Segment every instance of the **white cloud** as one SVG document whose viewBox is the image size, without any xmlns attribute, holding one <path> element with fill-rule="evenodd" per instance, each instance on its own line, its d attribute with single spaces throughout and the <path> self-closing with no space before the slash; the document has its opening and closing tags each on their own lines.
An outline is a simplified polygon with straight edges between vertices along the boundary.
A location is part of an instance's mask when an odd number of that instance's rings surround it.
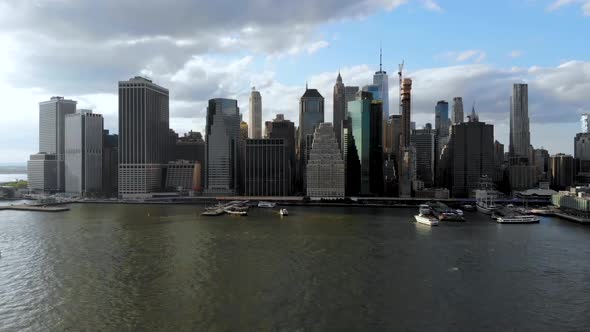
<svg viewBox="0 0 590 332">
<path fill-rule="evenodd" d="M 476 63 L 482 62 L 486 57 L 486 52 L 479 50 L 466 50 L 464 51 L 450 51 L 442 54 L 442 58 L 450 59 L 456 62 L 463 62 L 472 61 Z M 441 55 L 436 56 L 441 58 Z"/>
<path fill-rule="evenodd" d="M 442 12 L 443 10 L 439 4 L 436 1 L 432 0 L 423 0 L 423 6 L 427 9 L 433 11 Z"/>
<path fill-rule="evenodd" d="M 514 50 L 512 51 L 507 55 L 512 58 L 516 58 L 521 57 L 523 53 L 521 53 L 523 52 L 518 50 Z"/>
<path fill-rule="evenodd" d="M 573 4 L 577 4 L 581 5 L 581 8 L 585 16 L 590 16 L 590 0 L 555 0 L 547 7 L 547 11 L 555 11 L 565 6 L 571 5 Z"/>
</svg>

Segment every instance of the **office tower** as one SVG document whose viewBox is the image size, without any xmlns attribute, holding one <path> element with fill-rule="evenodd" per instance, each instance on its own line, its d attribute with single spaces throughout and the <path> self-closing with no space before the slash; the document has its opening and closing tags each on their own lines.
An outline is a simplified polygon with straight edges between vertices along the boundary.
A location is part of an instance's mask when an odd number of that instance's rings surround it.
<svg viewBox="0 0 590 332">
<path fill-rule="evenodd" d="M 237 100 L 217 98 L 209 100 L 207 111 L 206 128 L 206 145 L 205 170 L 206 175 L 205 192 L 209 194 L 221 194 L 234 195 L 239 193 L 240 169 L 239 150 L 241 138 L 240 135 L 244 133 L 238 106 Z"/>
<path fill-rule="evenodd" d="M 435 180 L 435 142 L 436 144 L 435 132 L 430 128 L 423 128 L 425 129 L 414 130 L 411 136 L 411 143 L 414 147 L 416 151 L 415 160 L 416 158 L 416 175 L 417 179 L 423 181 L 425 187 L 430 188 L 434 186 Z"/>
<path fill-rule="evenodd" d="M 102 181 L 102 190 L 103 194 L 109 197 L 118 194 L 118 134 L 109 134 L 109 130 L 103 130 L 103 136 Z"/>
<path fill-rule="evenodd" d="M 559 153 L 559 154 L 552 156 L 550 161 L 551 177 L 551 182 L 554 189 L 558 190 L 562 190 L 573 185 L 574 183 L 574 158 L 570 155 Z"/>
<path fill-rule="evenodd" d="M 33 191 L 38 191 L 46 193 L 52 193 L 57 191 L 57 177 L 58 167 L 57 154 L 51 154 L 40 152 L 41 153 L 31 155 L 27 163 L 27 170 L 28 188 Z"/>
<path fill-rule="evenodd" d="M 306 84 L 306 90 L 300 100 L 299 119 L 299 124 L 297 142 L 299 166 L 298 169 L 298 176 L 301 187 L 305 192 L 305 181 L 307 180 L 306 171 L 306 167 L 308 160 L 310 151 L 312 144 L 315 131 L 319 126 L 319 124 L 324 122 L 324 99 L 317 89 L 308 89 Z"/>
<path fill-rule="evenodd" d="M 255 87 L 253 87 L 250 95 L 249 102 L 249 138 L 262 138 L 262 105 L 261 96 L 260 92 L 255 90 Z"/>
<path fill-rule="evenodd" d="M 510 153 L 512 157 L 529 157 L 530 141 L 529 121 L 528 108 L 528 84 L 514 84 L 513 89 L 513 94 L 511 100 L 510 127 Z"/>
<path fill-rule="evenodd" d="M 196 132 L 190 131 L 177 139 L 176 143 L 174 160 L 178 161 L 183 160 L 198 164 L 199 172 L 201 177 L 199 180 L 199 186 L 202 187 L 202 185 L 205 181 L 203 169 L 202 165 L 206 164 L 205 163 L 206 144 L 200 132 Z M 200 187 L 199 191 L 203 189 Z"/>
<path fill-rule="evenodd" d="M 295 138 L 296 134 L 294 122 L 285 119 L 283 114 L 277 114 L 276 118 L 272 122 L 268 121 L 266 123 L 266 137 L 272 139 L 283 139 L 285 146 L 285 153 L 286 153 L 288 162 L 286 170 L 286 176 L 289 180 L 287 190 L 287 195 L 292 195 L 295 188 L 296 159 Z"/>
<path fill-rule="evenodd" d="M 248 123 L 241 121 L 240 124 L 240 138 L 243 142 L 244 141 L 248 139 L 249 127 Z"/>
<path fill-rule="evenodd" d="M 503 179 L 503 169 L 505 149 L 504 145 L 499 142 L 496 140 L 494 143 L 494 170 L 493 181 L 497 182 L 501 182 Z"/>
<path fill-rule="evenodd" d="M 581 115 L 581 121 L 582 133 L 590 133 L 590 114 L 586 113 Z"/>
<path fill-rule="evenodd" d="M 389 147 L 389 151 L 386 151 L 386 153 L 391 153 L 397 156 L 399 154 L 399 150 L 401 142 L 402 115 L 390 115 L 389 120 L 386 126 L 386 133 L 385 137 L 386 141 L 384 145 Z"/>
<path fill-rule="evenodd" d="M 134 77 L 127 81 L 119 81 L 119 181 L 118 185 L 119 195 L 124 198 L 145 197 L 162 190 L 162 166 L 167 163 L 169 143 L 169 94 L 168 90 L 143 77 Z"/>
<path fill-rule="evenodd" d="M 347 110 L 346 105 L 345 85 L 342 82 L 342 78 L 339 72 L 337 79 L 333 92 L 333 124 L 338 144 L 342 144 L 342 136 L 341 138 L 342 130 L 342 121 L 345 119 Z"/>
<path fill-rule="evenodd" d="M 534 152 L 534 164 L 537 168 L 541 179 L 546 179 L 546 175 L 549 171 L 549 168 L 550 156 L 548 151 L 542 148 L 540 149 L 535 149 Z"/>
<path fill-rule="evenodd" d="M 250 139 L 246 140 L 245 145 L 244 176 L 244 195 L 249 196 L 288 196 L 290 191 L 289 159 L 284 139 Z"/>
<path fill-rule="evenodd" d="M 439 137 L 444 137 L 449 135 L 449 126 L 450 126 L 448 114 L 449 108 L 448 102 L 444 101 L 438 101 L 438 102 L 435 108 L 435 128 Z"/>
<path fill-rule="evenodd" d="M 165 167 L 166 168 L 165 187 L 167 191 L 188 192 L 198 192 L 202 191 L 201 182 L 202 175 L 201 172 L 201 165 L 199 161 L 178 160 L 169 162 Z"/>
<path fill-rule="evenodd" d="M 348 115 L 348 102 L 353 101 L 356 99 L 356 94 L 358 93 L 359 89 L 359 87 L 357 86 L 345 86 L 345 114 Z"/>
<path fill-rule="evenodd" d="M 475 188 L 476 190 L 482 176 L 487 176 L 492 177 L 494 170 L 494 130 L 493 125 L 478 121 L 477 115 L 473 112 L 470 118 L 471 121 L 454 126 L 452 134 L 449 142 L 448 161 L 447 165 L 448 169 L 447 187 L 451 189 L 452 195 L 460 198 L 469 197 Z"/>
<path fill-rule="evenodd" d="M 382 61 L 382 50 L 380 50 L 380 66 L 379 71 L 374 73 L 373 80 L 373 85 L 378 87 L 379 96 L 374 96 L 374 100 L 382 100 L 383 110 L 382 109 L 383 114 L 382 118 L 386 120 L 388 119 L 390 114 L 389 105 L 389 96 L 388 77 L 387 72 L 383 70 Z"/>
<path fill-rule="evenodd" d="M 51 191 L 62 192 L 65 190 L 65 119 L 66 115 L 76 113 L 76 101 L 64 99 L 63 97 L 53 97 L 48 101 L 39 103 L 39 152 L 42 154 L 55 154 L 57 174 L 56 175 L 56 188 L 47 188 Z"/>
<path fill-rule="evenodd" d="M 309 159 L 307 167 L 307 196 L 312 198 L 333 199 L 344 198 L 345 194 L 345 184 L 344 163 L 340 149 L 335 136 L 333 127 L 331 123 L 321 123 L 315 131 L 311 151 L 310 149 Z"/>
<path fill-rule="evenodd" d="M 342 151 L 345 173 L 345 192 L 346 196 L 354 196 L 359 195 L 361 190 L 360 186 L 361 170 L 360 162 L 355 140 L 354 137 L 352 128 L 352 120 L 349 115 L 343 122 L 342 135 L 343 138 L 342 143 Z"/>
<path fill-rule="evenodd" d="M 352 133 L 360 161 L 361 171 L 361 195 L 378 195 L 382 194 L 383 188 L 383 152 L 382 135 L 383 122 L 382 117 L 383 113 L 381 109 L 382 105 L 381 100 L 374 100 L 370 92 L 360 91 L 357 95 L 357 99 L 349 103 L 348 108 L 350 117 L 352 121 Z"/>
<path fill-rule="evenodd" d="M 103 150 L 103 133 L 104 121 L 102 115 L 98 114 L 94 114 L 89 110 L 80 110 L 76 113 L 67 115 L 65 119 L 65 191 L 68 193 L 84 195 L 91 194 L 97 194 L 102 192 L 102 172 Z"/>
<path fill-rule="evenodd" d="M 402 107 L 402 118 L 401 143 L 403 147 L 409 147 L 410 143 L 411 127 L 411 98 L 412 80 L 409 78 L 405 78 L 403 81 L 400 98 Z"/>
<path fill-rule="evenodd" d="M 578 133 L 574 139 L 574 144 L 575 150 L 574 158 L 581 160 L 590 160 L 590 133 Z"/>
<path fill-rule="evenodd" d="M 369 85 L 363 86 L 362 91 L 365 92 L 371 93 L 373 99 L 381 101 L 382 99 L 381 91 L 381 87 L 377 85 L 373 84 Z"/>
<path fill-rule="evenodd" d="M 464 121 L 464 115 L 463 102 L 462 97 L 455 97 L 453 100 L 453 114 L 452 123 L 453 125 L 463 123 Z"/>
</svg>

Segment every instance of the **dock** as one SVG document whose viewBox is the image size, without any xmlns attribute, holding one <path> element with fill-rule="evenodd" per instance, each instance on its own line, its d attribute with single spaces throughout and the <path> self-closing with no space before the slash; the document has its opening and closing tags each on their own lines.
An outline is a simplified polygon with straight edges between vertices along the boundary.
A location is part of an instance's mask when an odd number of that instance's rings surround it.
<svg viewBox="0 0 590 332">
<path fill-rule="evenodd" d="M 560 218 L 576 222 L 582 224 L 590 224 L 590 219 L 582 218 L 581 218 L 577 216 L 568 214 L 561 212 L 555 212 L 554 215 L 560 217 Z"/>
<path fill-rule="evenodd" d="M 23 205 L 12 205 L 10 206 L 0 206 L 0 211 L 6 210 L 21 211 L 45 212 L 63 212 L 68 211 L 71 209 L 69 207 L 57 206 L 45 206 Z"/>
</svg>

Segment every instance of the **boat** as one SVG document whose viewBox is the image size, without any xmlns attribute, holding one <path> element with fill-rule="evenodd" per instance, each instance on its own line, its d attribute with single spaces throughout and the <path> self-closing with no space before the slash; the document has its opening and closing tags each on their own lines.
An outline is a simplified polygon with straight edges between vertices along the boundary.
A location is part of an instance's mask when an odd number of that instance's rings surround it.
<svg viewBox="0 0 590 332">
<path fill-rule="evenodd" d="M 281 210 L 280 208 L 279 214 L 282 216 L 288 216 L 288 212 L 286 208 L 282 208 Z"/>
<path fill-rule="evenodd" d="M 457 210 L 452 209 L 445 204 L 441 202 L 432 203 L 426 204 L 430 206 L 432 214 L 436 217 L 441 221 L 465 221 L 462 211 L 458 214 Z"/>
<path fill-rule="evenodd" d="M 478 211 L 485 214 L 491 215 L 497 208 L 495 202 L 499 195 L 498 191 L 495 190 L 492 180 L 488 177 L 484 175 L 480 178 L 479 189 L 475 189 L 476 202 L 476 206 Z"/>
<path fill-rule="evenodd" d="M 477 208 L 473 205 L 469 204 L 465 204 L 460 207 L 462 207 L 464 211 L 475 211 L 476 209 Z"/>
<path fill-rule="evenodd" d="M 225 213 L 226 212 L 222 209 L 210 209 L 205 211 L 200 215 L 207 216 L 219 216 Z"/>
<path fill-rule="evenodd" d="M 517 210 L 517 209 L 506 206 L 506 207 L 499 208 L 493 212 L 492 217 L 496 222 L 504 224 L 520 224 L 539 223 L 541 219 L 537 216 L 524 214 Z"/>
<path fill-rule="evenodd" d="M 247 212 L 246 211 L 242 211 L 231 209 L 225 209 L 224 211 L 226 214 L 240 216 L 247 216 Z"/>
<path fill-rule="evenodd" d="M 275 204 L 277 203 L 269 202 L 260 201 L 257 206 L 260 208 L 273 208 L 277 205 Z"/>
<path fill-rule="evenodd" d="M 439 224 L 439 220 L 432 214 L 432 210 L 430 206 L 427 204 L 421 204 L 419 207 L 419 214 L 414 216 L 416 221 L 417 222 L 421 224 L 432 226 L 436 226 Z"/>
</svg>

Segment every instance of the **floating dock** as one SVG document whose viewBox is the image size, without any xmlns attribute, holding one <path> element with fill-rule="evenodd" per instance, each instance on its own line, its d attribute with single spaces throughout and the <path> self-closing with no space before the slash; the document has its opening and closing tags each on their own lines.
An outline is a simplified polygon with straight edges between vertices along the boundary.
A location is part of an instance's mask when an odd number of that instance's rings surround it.
<svg viewBox="0 0 590 332">
<path fill-rule="evenodd" d="M 45 212 L 63 212 L 68 211 L 71 209 L 69 207 L 57 206 L 45 206 L 23 205 L 11 205 L 9 206 L 0 206 L 0 211 L 5 210 L 22 211 Z"/>
</svg>

